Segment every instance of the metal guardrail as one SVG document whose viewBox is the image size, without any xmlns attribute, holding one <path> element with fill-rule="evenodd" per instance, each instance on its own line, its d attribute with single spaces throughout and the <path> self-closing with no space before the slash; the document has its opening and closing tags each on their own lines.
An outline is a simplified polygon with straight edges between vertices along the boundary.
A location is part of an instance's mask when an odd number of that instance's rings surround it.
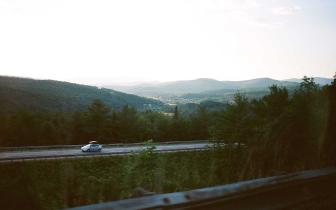
<svg viewBox="0 0 336 210">
<path fill-rule="evenodd" d="M 0 163 L 24 162 L 31 161 L 52 160 L 63 159 L 67 159 L 88 158 L 97 157 L 118 156 L 123 156 L 131 154 L 131 153 L 136 154 L 141 152 L 142 150 L 138 151 L 123 152 L 113 153 L 87 153 L 75 154 L 71 154 L 56 156 L 45 156 L 31 157 L 27 157 L 21 158 L 23 157 L 11 158 L 1 158 L 0 156 Z M 172 153 L 189 152 L 205 151 L 209 148 L 193 148 L 191 149 L 182 149 L 174 150 L 172 149 L 170 150 L 154 151 L 154 153 Z"/>
<path fill-rule="evenodd" d="M 189 191 L 164 194 L 160 194 L 137 198 L 104 203 L 72 208 L 70 210 L 117 210 L 152 209 L 209 209 L 232 209 L 236 210 L 259 209 L 283 209 L 297 206 L 303 203 L 311 202 L 317 199 L 326 198 L 331 195 L 335 195 L 336 191 L 336 167 L 306 171 L 289 174 L 246 181 L 230 184 L 200 189 Z"/>
<path fill-rule="evenodd" d="M 12 151 L 31 150 L 37 150 L 56 149 L 74 149 L 81 148 L 79 147 L 86 145 L 84 144 L 80 145 L 59 145 L 39 146 L 32 146 L 12 147 L 0 147 L 0 152 L 3 151 Z M 159 144 L 186 144 L 203 143 L 207 143 L 212 141 L 206 140 L 191 140 L 189 141 L 178 141 L 158 142 L 153 142 L 154 145 Z M 119 143 L 107 144 L 103 144 L 105 148 L 106 147 L 120 147 L 139 146 L 144 146 L 147 144 L 143 142 L 139 143 Z"/>
</svg>

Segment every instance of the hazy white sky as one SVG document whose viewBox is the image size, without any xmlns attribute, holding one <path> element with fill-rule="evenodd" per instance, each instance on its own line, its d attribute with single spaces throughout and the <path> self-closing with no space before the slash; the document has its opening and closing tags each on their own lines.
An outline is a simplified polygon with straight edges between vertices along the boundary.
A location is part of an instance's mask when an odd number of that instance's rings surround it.
<svg viewBox="0 0 336 210">
<path fill-rule="evenodd" d="M 336 0 L 164 0 L 116 0 L 0 0 L 0 75 L 8 75 L 61 80 L 83 83 L 100 84 L 140 81 L 166 81 L 204 77 L 222 80 L 237 80 L 261 77 L 270 77 L 278 79 L 307 76 L 333 76 L 336 71 Z"/>
</svg>

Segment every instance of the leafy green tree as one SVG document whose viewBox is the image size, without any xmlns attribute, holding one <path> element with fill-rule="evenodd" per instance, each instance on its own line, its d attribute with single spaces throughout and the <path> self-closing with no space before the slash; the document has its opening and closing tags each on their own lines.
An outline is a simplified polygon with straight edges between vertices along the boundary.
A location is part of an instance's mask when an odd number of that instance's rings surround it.
<svg viewBox="0 0 336 210">
<path fill-rule="evenodd" d="M 119 134 L 121 138 L 122 139 L 128 142 L 131 142 L 136 141 L 137 137 L 141 131 L 141 129 L 137 112 L 137 110 L 132 107 L 126 106 L 125 105 L 120 113 L 119 112 L 118 119 L 118 128 Z"/>
<path fill-rule="evenodd" d="M 226 110 L 222 111 L 218 117 L 218 120 L 215 126 L 214 132 L 213 134 L 215 139 L 219 139 L 223 140 L 227 143 L 238 143 L 239 146 L 242 143 L 247 143 L 248 139 L 252 138 L 253 130 L 253 115 L 250 104 L 247 98 L 238 92 L 234 97 L 233 103 L 228 105 Z"/>
<path fill-rule="evenodd" d="M 0 111 L 0 146 L 2 146 L 6 145 L 6 140 L 7 124 L 9 123 L 8 121 L 8 117 L 5 115 L 6 114 Z"/>
<path fill-rule="evenodd" d="M 320 133 L 318 129 L 322 129 L 325 124 L 324 120 L 324 116 L 319 110 L 321 107 L 322 113 L 324 105 L 321 98 L 319 98 L 319 89 L 312 78 L 305 77 L 300 85 L 298 89 L 296 89 L 291 99 L 289 101 L 284 90 L 271 91 L 271 95 L 263 97 L 264 103 L 268 104 L 273 106 L 266 106 L 265 111 L 269 109 L 269 115 L 264 126 L 264 132 L 261 137 L 259 142 L 261 145 L 265 145 L 265 149 L 260 151 L 265 155 L 263 158 L 270 163 L 263 168 L 272 168 L 272 165 L 279 169 L 287 170 L 302 169 L 307 166 L 313 166 L 318 160 L 317 156 L 318 141 Z M 272 101 L 268 99 L 273 98 Z"/>
<path fill-rule="evenodd" d="M 269 88 L 270 89 L 270 93 L 267 95 L 263 97 L 262 102 L 263 102 L 265 106 L 265 110 L 264 111 L 268 116 L 270 118 L 274 118 L 280 116 L 285 110 L 288 107 L 289 103 L 289 97 L 288 92 L 286 88 L 281 88 L 275 85 L 274 85 Z"/>
<path fill-rule="evenodd" d="M 70 128 L 72 143 L 75 144 L 83 144 L 89 141 L 89 137 L 85 128 L 86 119 L 84 113 L 80 112 L 76 111 L 78 112 L 74 112 L 71 116 Z"/>
<path fill-rule="evenodd" d="M 104 142 L 106 135 L 106 127 L 109 117 L 110 109 L 101 101 L 97 99 L 88 107 L 88 110 L 86 116 L 86 128 L 88 131 L 89 137 L 95 140 L 103 141 Z"/>
<path fill-rule="evenodd" d="M 151 111 L 147 111 L 143 113 L 142 113 L 140 117 L 141 121 L 145 128 L 144 129 L 145 134 L 146 132 L 147 138 L 148 139 L 152 139 L 156 141 L 158 141 L 167 140 L 167 136 L 169 123 L 170 121 L 170 117 L 164 115 L 164 114 L 157 112 Z"/>
<path fill-rule="evenodd" d="M 179 111 L 177 106 L 175 106 L 174 111 L 173 119 L 174 118 L 176 120 L 180 119 L 179 118 Z"/>
<path fill-rule="evenodd" d="M 191 116 L 189 126 L 190 124 L 190 129 L 189 127 L 191 138 L 194 139 L 202 139 L 204 140 L 209 138 L 209 114 L 207 110 L 203 107 L 200 107 L 195 115 Z"/>
<path fill-rule="evenodd" d="M 328 105 L 328 120 L 326 132 L 325 139 L 323 143 L 323 154 L 324 158 L 328 164 L 336 165 L 336 159 L 335 155 L 336 151 L 336 74 L 334 75 L 334 79 L 331 84 L 332 85 L 327 85 L 324 90 L 326 97 L 327 95 Z"/>
<path fill-rule="evenodd" d="M 169 128 L 167 134 L 167 140 L 188 140 L 190 139 L 188 126 L 187 121 L 186 119 L 180 116 L 180 114 L 179 110 L 177 106 L 175 106 L 174 110 L 174 114 L 170 121 L 169 126 Z"/>
</svg>

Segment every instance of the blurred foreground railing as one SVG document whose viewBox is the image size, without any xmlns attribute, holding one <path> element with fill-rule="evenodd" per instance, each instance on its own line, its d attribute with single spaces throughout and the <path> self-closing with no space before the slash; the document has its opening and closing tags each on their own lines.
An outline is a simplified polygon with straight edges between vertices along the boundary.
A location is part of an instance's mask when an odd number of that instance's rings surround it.
<svg viewBox="0 0 336 210">
<path fill-rule="evenodd" d="M 160 194 L 137 198 L 104 203 L 72 208 L 72 210 L 105 210 L 109 209 L 113 210 L 150 209 L 231 209 L 237 210 L 254 209 L 283 209 L 298 206 L 312 202 L 327 199 L 331 196 L 335 199 L 336 187 L 336 168 L 326 168 L 324 169 L 305 171 L 284 175 L 264 178 L 246 181 L 230 184 L 200 189 L 189 191 L 164 194 Z"/>
</svg>

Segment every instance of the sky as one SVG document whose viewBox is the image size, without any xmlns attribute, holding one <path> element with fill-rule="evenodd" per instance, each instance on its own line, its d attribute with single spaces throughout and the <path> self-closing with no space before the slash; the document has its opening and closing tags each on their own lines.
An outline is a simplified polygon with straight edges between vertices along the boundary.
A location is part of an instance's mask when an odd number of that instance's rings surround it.
<svg viewBox="0 0 336 210">
<path fill-rule="evenodd" d="M 4 0 L 0 0 L 0 75 L 5 75 L 44 79 L 52 79 L 87 84 L 118 84 L 145 81 L 162 81 L 185 80 L 199 78 L 211 78 L 219 80 L 241 80 L 262 77 L 269 77 L 277 79 L 300 78 L 305 75 L 312 76 L 332 77 L 336 71 L 336 0 L 161 0 Z"/>
</svg>

